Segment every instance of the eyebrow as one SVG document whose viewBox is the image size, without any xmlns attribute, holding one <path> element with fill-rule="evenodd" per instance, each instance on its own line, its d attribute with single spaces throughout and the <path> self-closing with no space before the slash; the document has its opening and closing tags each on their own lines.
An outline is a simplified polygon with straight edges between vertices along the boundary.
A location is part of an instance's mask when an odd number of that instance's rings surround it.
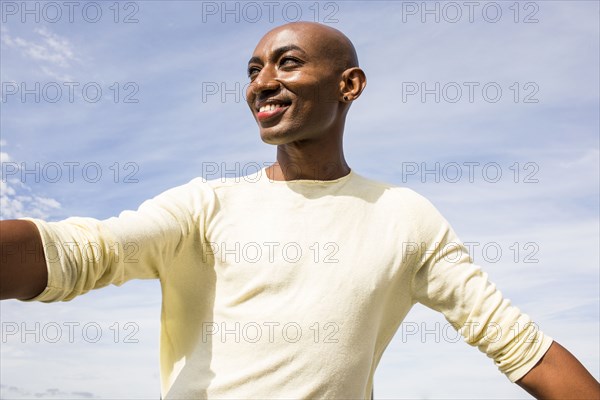
<svg viewBox="0 0 600 400">
<path fill-rule="evenodd" d="M 296 45 L 291 44 L 293 45 L 288 45 L 277 48 L 273 53 L 273 58 L 278 58 L 283 54 L 289 51 L 290 51 L 294 50 L 299 51 L 305 55 L 307 55 L 306 54 L 303 49 Z M 257 64 L 261 64 L 262 62 L 260 58 L 256 56 L 253 56 L 248 62 L 248 64 L 257 63 Z"/>
</svg>

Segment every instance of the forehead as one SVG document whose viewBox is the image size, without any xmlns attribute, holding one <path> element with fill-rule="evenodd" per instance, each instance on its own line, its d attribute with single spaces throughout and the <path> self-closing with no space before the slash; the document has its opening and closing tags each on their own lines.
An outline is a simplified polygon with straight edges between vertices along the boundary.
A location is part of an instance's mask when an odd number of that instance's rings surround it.
<svg viewBox="0 0 600 400">
<path fill-rule="evenodd" d="M 264 57 L 274 52 L 280 48 L 293 45 L 299 47 L 307 53 L 310 54 L 318 53 L 319 41 L 317 35 L 307 29 L 294 29 L 287 27 L 269 32 L 259 41 L 253 53 L 253 57 Z"/>
</svg>

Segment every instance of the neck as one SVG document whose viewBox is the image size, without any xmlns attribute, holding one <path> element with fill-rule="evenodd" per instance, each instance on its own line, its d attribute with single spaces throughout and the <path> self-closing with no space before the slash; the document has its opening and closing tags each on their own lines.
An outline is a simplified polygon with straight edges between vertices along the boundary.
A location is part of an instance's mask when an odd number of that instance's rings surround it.
<svg viewBox="0 0 600 400">
<path fill-rule="evenodd" d="M 273 180 L 282 180 L 286 181 L 303 179 L 312 180 L 334 180 L 343 177 L 350 173 L 350 169 L 344 157 L 341 134 L 337 139 L 335 135 L 331 135 L 332 140 L 326 141 L 315 141 L 307 140 L 294 142 L 277 146 L 277 160 L 274 164 L 267 168 L 267 176 Z"/>
</svg>

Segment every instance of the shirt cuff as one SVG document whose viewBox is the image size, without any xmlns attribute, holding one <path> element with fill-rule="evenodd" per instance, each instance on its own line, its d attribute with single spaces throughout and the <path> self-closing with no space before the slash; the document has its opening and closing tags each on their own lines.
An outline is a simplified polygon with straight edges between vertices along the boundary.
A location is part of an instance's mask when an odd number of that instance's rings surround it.
<svg viewBox="0 0 600 400">
<path fill-rule="evenodd" d="M 548 336 L 543 334 L 542 332 L 538 332 L 536 340 L 537 340 L 539 344 L 536 349 L 535 353 L 528 361 L 518 368 L 506 374 L 507 378 L 513 383 L 514 383 L 526 375 L 541 359 L 546 353 L 550 347 L 553 342 L 552 338 Z"/>
</svg>

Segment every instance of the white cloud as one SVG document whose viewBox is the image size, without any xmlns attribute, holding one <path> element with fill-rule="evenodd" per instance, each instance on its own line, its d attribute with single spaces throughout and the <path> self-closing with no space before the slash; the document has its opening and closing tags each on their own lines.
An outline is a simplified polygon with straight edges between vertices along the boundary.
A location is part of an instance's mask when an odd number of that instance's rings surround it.
<svg viewBox="0 0 600 400">
<path fill-rule="evenodd" d="M 559 162 L 559 166 L 564 168 L 571 169 L 588 168 L 592 171 L 598 172 L 597 168 L 600 163 L 600 149 L 588 149 L 581 154 L 577 159 L 564 161 Z"/>
<path fill-rule="evenodd" d="M 71 42 L 66 38 L 52 32 L 47 27 L 37 28 L 33 31 L 38 35 L 34 40 L 28 40 L 18 36 L 13 37 L 9 33 L 8 28 L 2 27 L 2 43 L 8 47 L 18 49 L 23 56 L 38 63 L 40 70 L 45 74 L 55 79 L 66 80 L 72 80 L 67 71 L 76 63 L 80 62 L 76 55 Z"/>
<path fill-rule="evenodd" d="M 0 219 L 13 219 L 27 217 L 46 219 L 50 218 L 55 212 L 61 208 L 61 203 L 52 198 L 37 195 L 31 192 L 33 190 L 19 179 L 14 177 L 15 173 L 19 174 L 20 170 L 19 163 L 13 162 L 10 155 L 5 152 L 0 152 L 0 160 L 2 163 L 2 169 L 0 173 Z M 10 177 L 5 174 L 9 170 L 7 163 L 10 163 Z M 2 142 L 3 146 L 6 146 L 6 142 Z"/>
<path fill-rule="evenodd" d="M 74 53 L 68 40 L 57 35 L 51 32 L 46 28 L 39 28 L 34 30 L 41 38 L 41 42 L 28 41 L 20 37 L 12 38 L 8 33 L 8 29 L 4 29 L 4 34 L 2 40 L 7 46 L 19 48 L 23 54 L 35 60 L 44 61 L 62 67 L 68 67 L 72 61 L 76 60 Z"/>
<path fill-rule="evenodd" d="M 21 387 L 4 385 L 0 385 L 0 398 L 5 399 L 28 399 L 34 397 L 34 398 L 49 399 L 72 399 L 76 400 L 81 399 L 93 399 L 98 397 L 93 394 L 94 393 L 82 391 L 69 392 L 56 388 L 48 388 L 42 391 L 31 392 Z"/>
</svg>

